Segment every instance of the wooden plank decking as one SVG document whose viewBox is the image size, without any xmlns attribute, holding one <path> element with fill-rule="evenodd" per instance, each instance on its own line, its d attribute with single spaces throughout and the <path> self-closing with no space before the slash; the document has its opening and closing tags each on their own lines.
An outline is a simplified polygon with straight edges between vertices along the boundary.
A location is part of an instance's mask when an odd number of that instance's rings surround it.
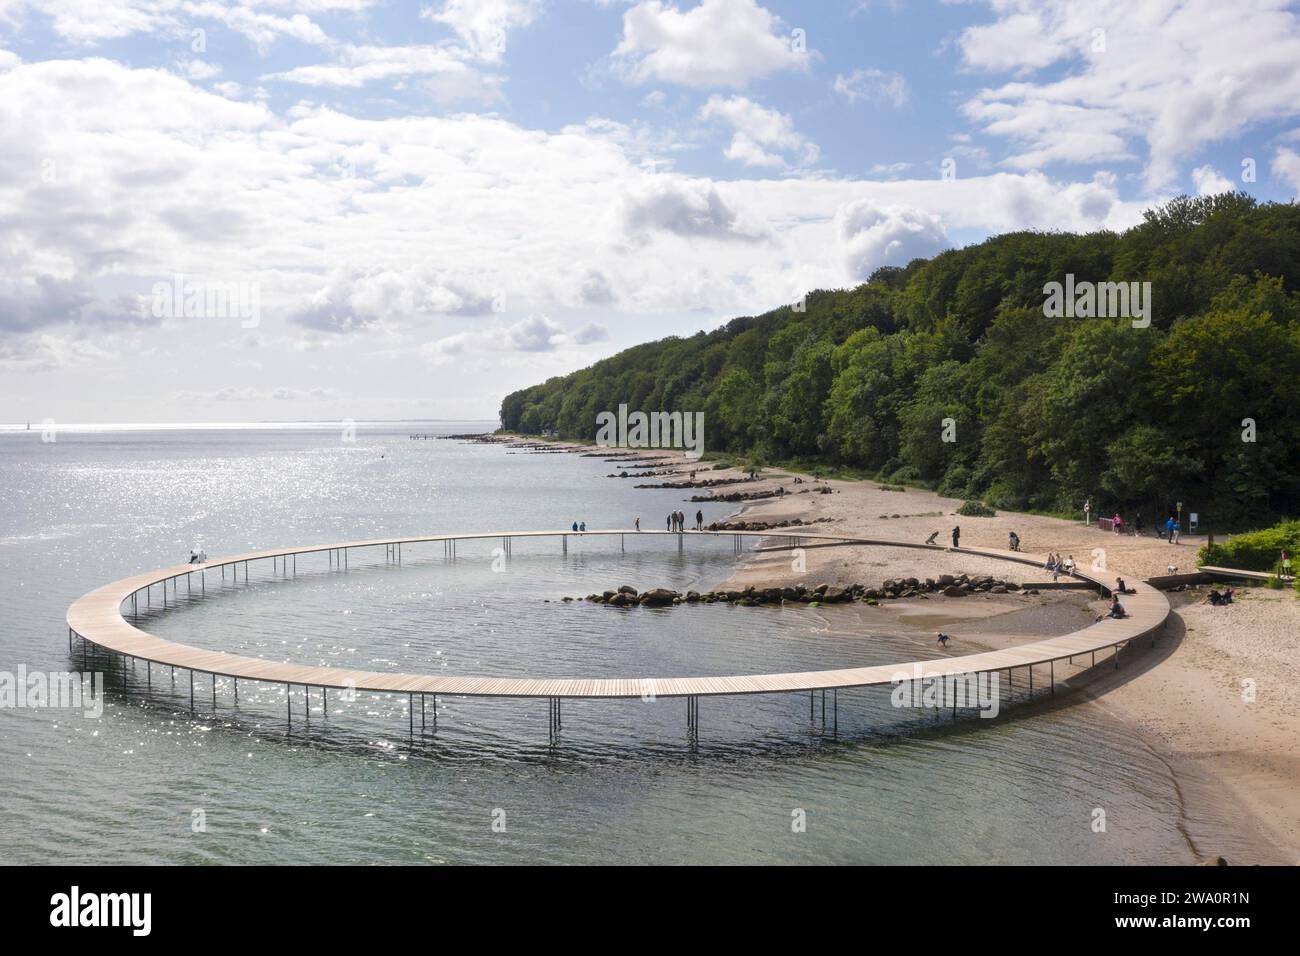
<svg viewBox="0 0 1300 956">
<path fill-rule="evenodd" d="M 191 575 L 263 560 L 332 551 L 436 542 L 519 538 L 671 535 L 670 531 L 501 532 L 356 541 L 233 555 L 202 565 L 179 565 L 126 578 L 93 590 L 72 604 L 66 615 L 70 632 L 105 650 L 147 661 L 225 677 L 316 687 L 416 694 L 530 698 L 620 698 L 734 695 L 824 690 L 890 684 L 903 679 L 958 676 L 1038 665 L 1118 647 L 1159 630 L 1170 612 L 1168 601 L 1157 589 L 1126 576 L 1135 592 L 1121 598 L 1129 617 L 1103 621 L 1071 633 L 1002 650 L 948 658 L 846 669 L 721 677 L 658 676 L 587 679 L 556 679 L 429 676 L 283 663 L 203 649 L 163 639 L 139 630 L 122 617 L 121 605 L 142 590 Z M 685 531 L 682 538 L 705 535 L 795 539 L 799 541 L 946 551 L 1041 567 L 1046 558 L 1017 552 L 975 548 L 949 548 L 893 540 L 778 531 Z M 1075 577 L 1108 589 L 1117 572 L 1075 572 Z"/>
</svg>

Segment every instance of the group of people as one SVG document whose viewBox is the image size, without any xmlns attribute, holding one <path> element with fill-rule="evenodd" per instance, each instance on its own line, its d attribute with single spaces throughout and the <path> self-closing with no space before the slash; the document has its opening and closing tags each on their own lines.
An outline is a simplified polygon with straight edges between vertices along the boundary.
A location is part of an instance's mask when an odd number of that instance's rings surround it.
<svg viewBox="0 0 1300 956">
<path fill-rule="evenodd" d="M 687 517 L 682 511 L 674 511 L 666 518 L 667 531 L 680 533 L 686 530 L 685 524 Z M 698 510 L 695 519 L 695 526 L 694 530 L 702 530 L 703 526 L 703 515 L 702 510 Z M 639 530 L 639 517 L 637 520 L 637 530 Z"/>
<path fill-rule="evenodd" d="M 1044 567 L 1053 574 L 1053 580 L 1055 581 L 1061 573 L 1072 574 L 1076 566 L 1072 554 L 1063 559 L 1058 553 L 1053 552 L 1049 552 Z"/>
<path fill-rule="evenodd" d="M 572 525 L 572 532 L 584 532 L 588 529 L 586 529 L 585 521 L 581 522 L 575 521 Z"/>
<path fill-rule="evenodd" d="M 953 549 L 959 547 L 960 531 L 960 527 L 956 526 L 951 530 L 952 545 Z M 924 542 L 927 545 L 936 545 L 939 531 L 933 531 Z"/>
<path fill-rule="evenodd" d="M 1214 606 L 1223 606 L 1232 604 L 1234 599 L 1235 590 L 1229 586 L 1222 593 L 1216 589 L 1212 589 L 1207 597 L 1208 603 Z"/>
</svg>

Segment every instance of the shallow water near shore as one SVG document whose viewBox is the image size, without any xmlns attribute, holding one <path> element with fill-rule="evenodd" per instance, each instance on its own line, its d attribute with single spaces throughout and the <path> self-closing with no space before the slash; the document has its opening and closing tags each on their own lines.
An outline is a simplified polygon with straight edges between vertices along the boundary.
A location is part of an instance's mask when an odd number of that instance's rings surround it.
<svg viewBox="0 0 1300 956">
<path fill-rule="evenodd" d="M 317 688 L 307 706 L 300 690 L 241 682 L 237 704 L 229 681 L 197 676 L 192 714 L 189 675 L 100 656 L 88 664 L 106 672 L 110 693 L 101 720 L 52 710 L 0 709 L 0 757 L 8 798 L 0 807 L 3 862 L 268 863 L 570 862 L 1187 863 L 1204 833 L 1228 856 L 1254 853 L 1214 807 L 1184 809 L 1171 769 L 1132 731 L 1088 704 L 1050 709 L 1022 702 L 996 720 L 894 709 L 885 688 L 817 695 L 702 699 L 698 740 L 688 737 L 682 700 L 565 702 L 559 740 L 549 741 L 545 701 L 441 699 L 421 717 L 404 695 L 330 695 L 328 716 Z M 8 616 L 0 648 L 0 670 L 59 671 L 82 667 L 82 649 L 68 650 L 63 614 L 75 597 L 109 580 L 183 560 L 197 542 L 211 555 L 318 542 L 428 533 L 628 526 L 658 527 L 673 508 L 695 512 L 679 490 L 635 490 L 598 456 L 514 454 L 499 446 L 408 440 L 408 433 L 482 430 L 486 424 L 359 425 L 355 443 L 329 428 L 67 432 L 44 444 L 37 433 L 0 433 L 0 481 L 8 491 L 0 525 L 0 558 Z M 352 553 L 346 573 L 330 568 L 325 555 L 298 559 L 297 575 L 272 574 L 269 563 L 251 566 L 247 586 L 208 572 L 205 600 L 181 590 L 178 608 L 144 608 L 139 626 L 168 639 L 282 660 L 453 675 L 654 677 L 803 670 L 885 663 L 934 653 L 914 630 L 883 633 L 856 609 L 691 607 L 626 611 L 557 599 L 623 585 L 704 589 L 735 569 L 730 538 L 688 540 L 629 535 L 625 550 L 617 537 L 515 542 L 508 561 L 488 542 L 460 545 L 452 562 L 437 544 L 405 547 L 400 567 L 378 550 Z M 705 504 L 705 522 L 723 518 L 735 506 Z M 1105 810 L 1106 832 L 1094 831 L 1097 809 Z"/>
</svg>

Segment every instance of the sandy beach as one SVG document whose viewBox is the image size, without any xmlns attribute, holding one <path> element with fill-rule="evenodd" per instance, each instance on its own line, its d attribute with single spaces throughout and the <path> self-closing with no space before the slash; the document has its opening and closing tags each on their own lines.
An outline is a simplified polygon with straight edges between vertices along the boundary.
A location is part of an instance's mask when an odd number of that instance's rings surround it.
<svg viewBox="0 0 1300 956">
<path fill-rule="evenodd" d="M 1169 594 L 1174 614 L 1153 646 L 1138 646 L 1123 668 L 1062 666 L 1056 676 L 1077 692 L 1055 697 L 1054 707 L 1094 707 L 1129 724 L 1177 779 L 1189 843 L 1202 860 L 1219 856 L 1222 835 L 1200 827 L 1197 821 L 1215 816 L 1235 820 L 1236 863 L 1300 863 L 1300 603 L 1291 591 L 1241 590 L 1233 607 L 1213 607 L 1204 602 L 1207 587 Z M 885 490 L 875 481 L 824 480 L 768 468 L 759 479 L 711 489 L 683 489 L 684 501 L 694 494 L 785 491 L 784 496 L 739 502 L 728 521 L 814 523 L 809 531 L 923 540 L 936 530 L 943 544 L 958 524 L 963 545 L 1005 548 L 1011 530 L 1020 535 L 1022 551 L 1056 551 L 1086 566 L 1096 561 L 1138 579 L 1192 570 L 1204 536 L 1185 536 L 1174 546 L 1153 536 L 1116 535 L 1078 521 L 1008 512 L 987 519 L 955 516 L 962 502 L 922 490 Z M 1032 596 L 1024 591 L 954 600 L 936 596 L 852 607 L 865 627 L 888 627 L 895 633 L 915 632 L 919 652 L 960 655 L 1064 633 L 1087 624 L 1103 604 L 1091 591 L 1055 591 Z M 993 574 L 1029 587 L 1051 578 L 1047 573 L 940 551 L 863 548 L 805 549 L 800 572 L 787 554 L 751 555 L 720 588 L 801 583 L 874 586 L 891 577 L 934 577 L 943 573 Z M 734 470 L 714 470 L 651 451 L 683 481 L 694 467 L 700 479 L 747 477 Z M 942 627 L 957 638 L 945 652 L 933 648 L 932 633 Z M 565 445 L 573 451 L 591 452 L 590 446 Z M 673 481 L 670 475 L 644 481 Z"/>
</svg>

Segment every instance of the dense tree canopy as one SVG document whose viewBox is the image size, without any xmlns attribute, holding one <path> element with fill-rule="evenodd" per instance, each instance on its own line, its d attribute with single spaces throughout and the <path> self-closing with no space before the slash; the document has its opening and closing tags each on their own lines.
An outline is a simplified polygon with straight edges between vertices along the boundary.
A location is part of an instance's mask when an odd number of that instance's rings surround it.
<svg viewBox="0 0 1300 956">
<path fill-rule="evenodd" d="M 983 498 L 1002 508 L 1075 509 L 1090 495 L 1097 509 L 1161 514 L 1177 499 L 1218 527 L 1298 512 L 1300 501 L 1300 205 L 1258 203 L 1241 193 L 1194 199 L 1183 197 L 1147 213 L 1143 223 L 1121 234 L 1014 233 L 877 273 L 856 289 L 810 293 L 803 312 L 790 307 L 732 321 L 712 332 L 642 344 L 585 369 L 506 396 L 500 412 L 505 429 L 577 439 L 594 439 L 598 412 L 626 403 L 634 411 L 704 411 L 708 451 L 859 468 L 889 480 L 922 482 L 954 496 Z M 1144 329 L 1123 318 L 1048 318 L 1043 311 L 1045 283 L 1062 282 L 1068 272 L 1079 282 L 1151 282 L 1151 324 Z"/>
</svg>

